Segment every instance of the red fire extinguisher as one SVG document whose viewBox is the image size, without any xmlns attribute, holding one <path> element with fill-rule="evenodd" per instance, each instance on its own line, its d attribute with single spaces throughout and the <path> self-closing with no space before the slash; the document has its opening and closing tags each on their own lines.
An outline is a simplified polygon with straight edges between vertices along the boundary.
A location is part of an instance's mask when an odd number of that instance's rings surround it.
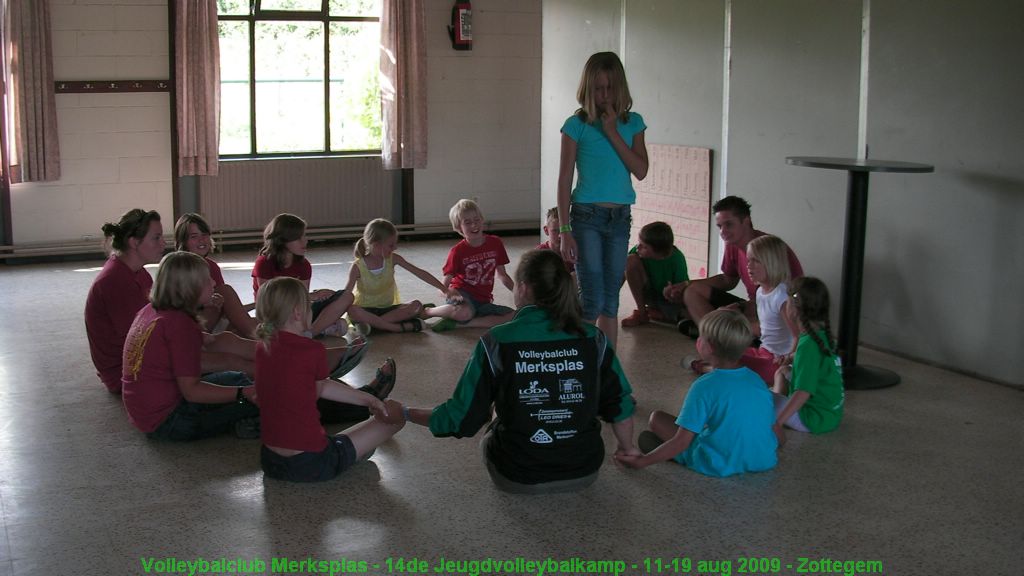
<svg viewBox="0 0 1024 576">
<path fill-rule="evenodd" d="M 472 49 L 472 9 L 470 1 L 456 1 L 452 9 L 452 24 L 448 27 L 449 35 L 451 39 L 453 49 L 467 51 Z"/>
</svg>

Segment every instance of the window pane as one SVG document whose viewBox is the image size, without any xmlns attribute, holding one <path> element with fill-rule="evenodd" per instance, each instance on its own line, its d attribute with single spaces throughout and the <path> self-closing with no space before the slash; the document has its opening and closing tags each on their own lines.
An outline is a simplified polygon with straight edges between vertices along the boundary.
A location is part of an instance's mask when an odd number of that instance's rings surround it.
<svg viewBox="0 0 1024 576">
<path fill-rule="evenodd" d="M 324 69 L 323 22 L 257 22 L 256 27 L 256 99 L 257 153 L 313 151 L 324 151 Z"/>
<path fill-rule="evenodd" d="M 381 149 L 381 112 L 378 76 L 379 62 L 380 26 L 375 22 L 357 22 L 343 23 L 333 22 L 331 26 L 330 69 L 330 107 L 331 151 Z"/>
<path fill-rule="evenodd" d="M 249 29 L 247 22 L 219 22 L 221 70 L 221 118 L 219 154 L 251 154 L 250 132 Z"/>
<path fill-rule="evenodd" d="M 380 0 L 330 0 L 329 12 L 330 16 L 364 16 L 380 17 L 381 11 Z"/>
<path fill-rule="evenodd" d="M 322 7 L 321 0 L 262 0 L 260 7 L 261 11 L 282 10 L 307 11 L 320 12 Z"/>
<path fill-rule="evenodd" d="M 247 15 L 249 12 L 249 0 L 218 0 L 218 15 Z"/>
</svg>

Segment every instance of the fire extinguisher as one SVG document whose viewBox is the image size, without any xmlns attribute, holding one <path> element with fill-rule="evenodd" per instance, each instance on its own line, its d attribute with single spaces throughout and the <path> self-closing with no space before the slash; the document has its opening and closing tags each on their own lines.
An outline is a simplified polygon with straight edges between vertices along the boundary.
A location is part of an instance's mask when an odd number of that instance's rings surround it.
<svg viewBox="0 0 1024 576">
<path fill-rule="evenodd" d="M 453 49 L 465 51 L 472 50 L 472 9 L 470 1 L 456 1 L 452 9 L 452 22 L 448 29 L 452 44 Z"/>
</svg>

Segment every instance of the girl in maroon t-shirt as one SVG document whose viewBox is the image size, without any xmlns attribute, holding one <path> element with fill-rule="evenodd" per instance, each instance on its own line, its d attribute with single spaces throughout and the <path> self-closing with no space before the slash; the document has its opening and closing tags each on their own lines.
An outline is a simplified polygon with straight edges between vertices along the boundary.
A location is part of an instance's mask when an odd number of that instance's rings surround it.
<svg viewBox="0 0 1024 576">
<path fill-rule="evenodd" d="M 396 363 L 390 358 L 378 369 L 375 382 L 359 390 L 328 377 L 327 354 L 322 344 L 305 336 L 312 320 L 306 287 L 298 279 L 282 277 L 273 279 L 262 285 L 257 297 L 256 314 L 260 322 L 257 332 L 261 340 L 257 347 L 256 364 L 256 388 L 263 410 L 261 416 L 261 464 L 266 476 L 289 481 L 306 482 L 327 480 L 335 477 L 360 459 L 368 458 L 377 446 L 388 440 L 405 425 L 401 418 L 392 424 L 384 421 L 390 411 L 401 414 L 402 407 L 393 401 L 384 401 L 394 384 Z M 317 402 L 321 399 L 367 407 L 374 417 L 329 437 L 321 424 Z"/>
<path fill-rule="evenodd" d="M 258 410 L 251 402 L 254 390 L 249 381 L 237 372 L 203 374 L 201 358 L 204 344 L 204 335 L 198 319 L 200 305 L 209 301 L 213 294 L 214 284 L 204 259 L 192 253 L 177 251 L 164 256 L 157 273 L 149 303 L 140 310 L 131 326 L 124 344 L 122 379 L 123 402 L 131 423 L 152 438 L 182 441 L 194 440 L 223 433 L 233 428 L 240 437 L 251 437 L 257 422 Z M 212 382 L 232 383 L 223 386 Z"/>
<path fill-rule="evenodd" d="M 297 216 L 291 214 L 283 213 L 276 216 L 266 227 L 263 234 L 264 244 L 256 261 L 252 273 L 254 295 L 258 295 L 261 285 L 276 277 L 285 276 L 296 278 L 301 281 L 309 292 L 312 268 L 305 256 L 308 241 L 306 237 L 306 222 Z M 352 305 L 354 297 L 351 293 L 326 289 L 321 289 L 309 293 L 309 298 L 312 303 L 313 320 L 309 329 L 312 334 L 342 337 L 347 333 L 348 325 L 342 317 Z"/>
<path fill-rule="evenodd" d="M 284 276 L 298 278 L 309 292 L 312 269 L 311 265 L 305 257 L 307 243 L 305 221 L 295 215 L 283 213 L 276 216 L 266 227 L 263 234 L 264 244 L 256 261 L 252 272 L 254 296 L 258 294 L 260 286 L 274 278 Z M 343 337 L 347 334 L 347 323 L 341 317 L 351 308 L 354 298 L 352 293 L 322 289 L 309 293 L 308 298 L 311 304 L 313 319 L 308 329 L 310 334 Z M 340 377 L 359 364 L 368 347 L 368 341 L 361 335 L 344 346 L 327 348 L 329 366 L 335 366 L 330 377 Z M 343 419 L 344 414 L 324 415 L 333 422 Z M 369 414 L 364 414 L 360 419 L 365 419 Z"/>
<path fill-rule="evenodd" d="M 233 287 L 225 282 L 219 265 L 208 257 L 215 247 L 211 235 L 211 229 L 208 223 L 200 214 L 188 213 L 180 217 L 175 226 L 175 250 L 193 252 L 204 258 L 209 267 L 211 276 L 215 282 L 214 296 L 208 305 L 204 305 L 201 314 L 207 328 L 212 330 L 223 317 L 236 333 L 246 338 L 253 338 L 255 334 L 256 322 L 248 313 L 252 306 L 247 307 L 242 304 L 239 296 Z"/>
<path fill-rule="evenodd" d="M 121 393 L 122 355 L 125 338 L 136 314 L 148 301 L 153 281 L 144 265 L 159 262 L 165 247 L 159 213 L 136 208 L 125 213 L 117 223 L 105 223 L 102 228 L 105 238 L 109 242 L 112 253 L 89 290 L 85 307 L 85 325 L 91 356 L 99 377 L 110 393 Z"/>
</svg>

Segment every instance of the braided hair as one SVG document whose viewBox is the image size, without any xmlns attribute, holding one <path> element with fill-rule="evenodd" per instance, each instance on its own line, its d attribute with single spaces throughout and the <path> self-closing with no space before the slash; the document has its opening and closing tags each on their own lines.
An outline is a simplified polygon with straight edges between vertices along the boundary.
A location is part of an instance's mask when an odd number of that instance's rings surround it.
<svg viewBox="0 0 1024 576">
<path fill-rule="evenodd" d="M 831 335 L 829 312 L 830 307 L 828 290 L 825 284 L 820 279 L 813 277 L 801 277 L 793 280 L 790 289 L 790 305 L 795 307 L 801 329 L 806 332 L 818 346 L 823 355 L 830 356 L 835 354 L 835 343 Z M 817 332 L 824 331 L 825 341 L 823 342 Z"/>
</svg>

